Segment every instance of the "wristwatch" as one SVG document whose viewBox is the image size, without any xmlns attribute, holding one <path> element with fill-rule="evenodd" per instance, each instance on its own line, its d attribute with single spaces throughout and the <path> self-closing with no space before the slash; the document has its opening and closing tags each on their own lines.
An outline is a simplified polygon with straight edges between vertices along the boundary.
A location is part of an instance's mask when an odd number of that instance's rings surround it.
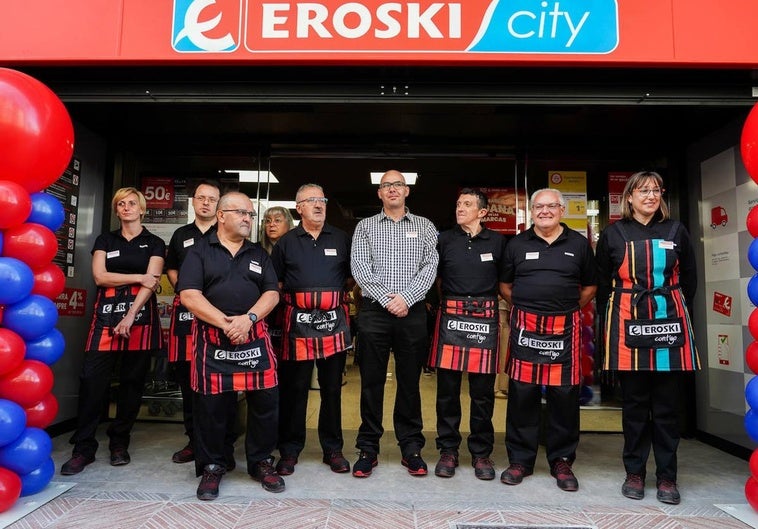
<svg viewBox="0 0 758 529">
<path fill-rule="evenodd" d="M 251 322 L 254 324 L 257 320 L 258 319 L 256 314 L 252 312 L 248 313 L 248 315 Z"/>
</svg>

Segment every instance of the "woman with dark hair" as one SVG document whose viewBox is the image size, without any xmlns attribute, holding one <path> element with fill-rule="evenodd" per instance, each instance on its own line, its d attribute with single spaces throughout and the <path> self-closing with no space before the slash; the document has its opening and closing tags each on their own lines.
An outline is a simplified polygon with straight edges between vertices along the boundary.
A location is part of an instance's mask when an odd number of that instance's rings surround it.
<svg viewBox="0 0 758 529">
<path fill-rule="evenodd" d="M 596 256 L 600 274 L 597 298 L 598 312 L 605 317 L 604 334 L 605 355 L 603 369 L 617 372 L 622 394 L 622 425 L 624 436 L 623 461 L 627 475 L 621 493 L 631 499 L 643 499 L 647 460 L 652 446 L 656 465 L 657 499 L 663 503 L 679 504 L 680 496 L 677 486 L 677 452 L 680 436 L 678 418 L 681 401 L 682 374 L 701 368 L 687 307 L 691 305 L 697 286 L 695 257 L 688 232 L 680 222 L 670 219 L 668 207 L 663 197 L 663 181 L 659 173 L 644 171 L 632 175 L 625 187 L 622 198 L 622 218 L 604 230 L 598 243 Z"/>
<path fill-rule="evenodd" d="M 155 292 L 158 287 L 163 268 L 166 249 L 164 241 L 143 227 L 141 221 L 146 211 L 146 202 L 142 192 L 132 187 L 117 189 L 112 200 L 113 211 L 120 221 L 119 229 L 102 234 L 96 239 L 92 252 L 92 271 L 97 290 L 93 319 L 86 344 L 86 353 L 81 371 L 78 405 L 77 428 L 70 441 L 74 446 L 72 457 L 61 467 L 61 475 L 77 474 L 94 461 L 97 448 L 96 432 L 103 408 L 107 405 L 112 373 L 116 365 L 120 363 L 118 394 L 115 419 L 109 425 L 107 434 L 110 439 L 110 464 L 114 466 L 127 465 L 130 461 L 128 450 L 131 430 L 139 412 L 145 379 L 152 353 L 161 347 L 161 330 Z"/>
</svg>

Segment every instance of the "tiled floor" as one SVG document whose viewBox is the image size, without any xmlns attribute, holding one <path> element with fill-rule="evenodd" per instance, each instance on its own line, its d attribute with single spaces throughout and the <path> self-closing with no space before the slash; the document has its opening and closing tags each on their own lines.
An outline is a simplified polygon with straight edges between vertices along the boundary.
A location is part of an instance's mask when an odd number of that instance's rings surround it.
<svg viewBox="0 0 758 529">
<path fill-rule="evenodd" d="M 550 476 L 541 451 L 536 472 L 517 487 L 475 480 L 468 456 L 464 456 L 454 478 L 410 477 L 401 465 L 393 431 L 385 432 L 379 464 L 370 478 L 360 479 L 331 473 L 321 460 L 315 429 L 309 429 L 308 444 L 293 475 L 286 478 L 287 490 L 280 494 L 268 494 L 245 474 L 242 446 L 237 449 L 238 469 L 223 478 L 219 500 L 205 503 L 194 498 L 197 484 L 192 465 L 172 464 L 169 455 L 183 444 L 182 429 L 178 424 L 139 422 L 135 429 L 131 451 L 132 463 L 124 467 L 109 467 L 105 449 L 99 452 L 97 461 L 76 477 L 54 476 L 55 482 L 75 482 L 75 487 L 14 524 L 12 528 L 166 528 L 345 529 L 349 528 L 386 529 L 447 529 L 460 524 L 528 526 L 587 526 L 608 529 L 724 529 L 748 527 L 713 505 L 744 503 L 743 484 L 749 472 L 747 463 L 694 440 L 683 440 L 679 454 L 680 468 L 679 483 L 683 498 L 680 506 L 666 506 L 656 501 L 654 483 L 648 479 L 647 496 L 642 502 L 625 499 L 619 492 L 623 474 L 620 458 L 622 440 L 619 434 L 583 433 L 575 468 L 581 489 L 573 494 L 560 491 Z M 351 367 L 345 389 L 345 453 L 353 462 L 357 417 L 357 370 Z M 432 468 L 436 460 L 433 426 L 434 377 L 423 377 L 427 446 L 423 453 Z M 493 456 L 499 473 L 507 466 L 503 443 L 504 401 L 499 399 L 496 412 L 497 448 Z M 58 468 L 71 452 L 65 435 L 54 439 L 53 456 Z M 315 390 L 310 396 L 312 411 L 318 399 Z M 391 381 L 386 388 L 390 394 L 394 391 Z"/>
</svg>

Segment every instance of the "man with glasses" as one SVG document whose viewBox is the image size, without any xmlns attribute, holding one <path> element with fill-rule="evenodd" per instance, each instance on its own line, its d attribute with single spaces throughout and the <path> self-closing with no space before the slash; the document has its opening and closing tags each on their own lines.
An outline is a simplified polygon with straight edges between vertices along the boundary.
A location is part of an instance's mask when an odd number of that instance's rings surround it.
<svg viewBox="0 0 758 529">
<path fill-rule="evenodd" d="M 426 441 L 422 432 L 421 402 L 419 387 L 420 375 L 428 353 L 428 339 L 424 299 L 436 276 L 438 260 L 436 227 L 427 219 L 410 213 L 404 204 L 410 191 L 401 172 L 390 170 L 382 176 L 377 194 L 384 207 L 379 213 L 358 223 L 353 238 L 351 265 L 353 276 L 363 293 L 359 340 L 361 385 L 360 411 L 362 420 L 356 442 L 360 455 L 353 467 L 353 476 L 369 477 L 377 463 L 380 440 L 384 430 L 382 425 L 384 392 L 390 350 L 394 356 L 397 388 L 393 415 L 395 431 L 402 456 L 402 463 L 413 476 L 427 475 L 427 466 L 420 453 Z"/>
<path fill-rule="evenodd" d="M 168 347 L 168 362 L 173 368 L 174 378 L 181 390 L 183 421 L 188 441 L 185 447 L 173 454 L 172 461 L 176 463 L 186 463 L 194 460 L 194 444 L 192 404 L 192 390 L 190 384 L 190 363 L 193 351 L 191 329 L 194 316 L 181 304 L 178 292 L 174 299 L 170 323 Z M 173 234 L 168 247 L 166 259 L 166 274 L 173 288 L 176 288 L 179 270 L 188 251 L 205 236 L 215 230 L 216 220 L 216 207 L 220 197 L 220 187 L 218 183 L 210 180 L 202 180 L 196 185 L 192 198 L 192 205 L 195 216 L 194 222 L 178 228 Z"/>
<path fill-rule="evenodd" d="M 540 189 L 531 196 L 532 227 L 513 238 L 506 246 L 504 275 L 500 293 L 512 304 L 507 370 L 510 377 L 506 419 L 506 445 L 510 466 L 501 474 L 501 482 L 514 486 L 533 473 L 538 449 L 543 385 L 547 407 L 546 454 L 552 476 L 556 478 L 557 486 L 565 491 L 578 491 L 578 481 L 572 471 L 579 439 L 579 416 L 581 323 L 580 310 L 596 293 L 597 269 L 589 240 L 560 221 L 565 211 L 565 201 L 561 193 L 554 189 Z"/>
<path fill-rule="evenodd" d="M 318 422 L 319 441 L 323 452 L 323 461 L 336 473 L 350 472 L 350 465 L 343 455 L 343 441 L 341 415 L 342 380 L 347 351 L 352 343 L 348 320 L 346 289 L 349 275 L 350 238 L 345 232 L 326 223 L 327 200 L 320 185 L 306 183 L 296 192 L 296 209 L 301 218 L 301 224 L 281 237 L 272 252 L 272 260 L 278 277 L 284 307 L 280 361 L 278 366 L 280 395 L 279 430 L 278 446 L 280 455 L 276 468 L 279 475 L 293 474 L 299 455 L 305 446 L 307 402 L 315 360 L 321 399 Z"/>
<path fill-rule="evenodd" d="M 245 447 L 248 473 L 269 492 L 282 492 L 285 487 L 283 479 L 275 473 L 272 454 L 277 441 L 279 396 L 275 356 L 263 318 L 277 305 L 279 298 L 276 275 L 268 254 L 258 245 L 248 240 L 256 217 L 250 200 L 244 193 L 233 192 L 222 195 L 217 208 L 217 230 L 195 244 L 185 258 L 180 270 L 178 288 L 182 302 L 195 316 L 192 368 L 192 386 L 195 393 L 193 409 L 195 432 L 195 473 L 202 478 L 197 490 L 197 497 L 202 500 L 212 500 L 218 497 L 221 478 L 234 461 L 233 446 L 228 443 L 229 433 L 235 429 L 238 391 L 244 392 L 247 403 L 247 413 Z"/>
</svg>

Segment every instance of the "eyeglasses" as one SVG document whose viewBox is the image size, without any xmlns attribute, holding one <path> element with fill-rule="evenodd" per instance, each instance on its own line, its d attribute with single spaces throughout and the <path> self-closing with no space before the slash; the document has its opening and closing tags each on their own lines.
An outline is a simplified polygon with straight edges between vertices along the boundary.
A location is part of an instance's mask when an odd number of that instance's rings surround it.
<svg viewBox="0 0 758 529">
<path fill-rule="evenodd" d="M 321 203 L 325 205 L 328 203 L 328 199 L 324 197 L 311 197 L 303 199 L 297 202 L 297 204 L 308 203 L 312 205 L 314 205 L 318 203 Z"/>
<path fill-rule="evenodd" d="M 406 183 L 402 181 L 396 181 L 392 182 L 385 182 L 380 184 L 378 188 L 386 190 L 390 188 L 398 189 L 398 190 L 403 188 L 406 187 Z"/>
<path fill-rule="evenodd" d="M 194 196 L 193 198 L 201 202 L 201 203 L 208 202 L 212 204 L 216 203 L 219 199 L 215 197 L 210 197 L 200 195 L 202 196 Z"/>
<path fill-rule="evenodd" d="M 534 204 L 532 205 L 532 209 L 536 211 L 541 211 L 545 209 L 552 210 L 556 210 L 562 207 L 563 206 L 559 203 L 550 203 L 546 204 Z"/>
<path fill-rule="evenodd" d="M 658 188 L 639 188 L 635 190 L 639 195 L 643 197 L 647 197 L 651 195 L 655 197 L 660 197 L 665 190 Z"/>
<path fill-rule="evenodd" d="M 250 211 L 242 209 L 226 209 L 220 211 L 225 212 L 231 212 L 235 213 L 240 216 L 245 217 L 254 218 L 256 217 L 256 213 L 254 211 Z"/>
<path fill-rule="evenodd" d="M 281 224 L 285 223 L 285 219 L 281 218 L 270 218 L 270 217 L 264 219 L 264 223 L 267 224 Z"/>
</svg>

